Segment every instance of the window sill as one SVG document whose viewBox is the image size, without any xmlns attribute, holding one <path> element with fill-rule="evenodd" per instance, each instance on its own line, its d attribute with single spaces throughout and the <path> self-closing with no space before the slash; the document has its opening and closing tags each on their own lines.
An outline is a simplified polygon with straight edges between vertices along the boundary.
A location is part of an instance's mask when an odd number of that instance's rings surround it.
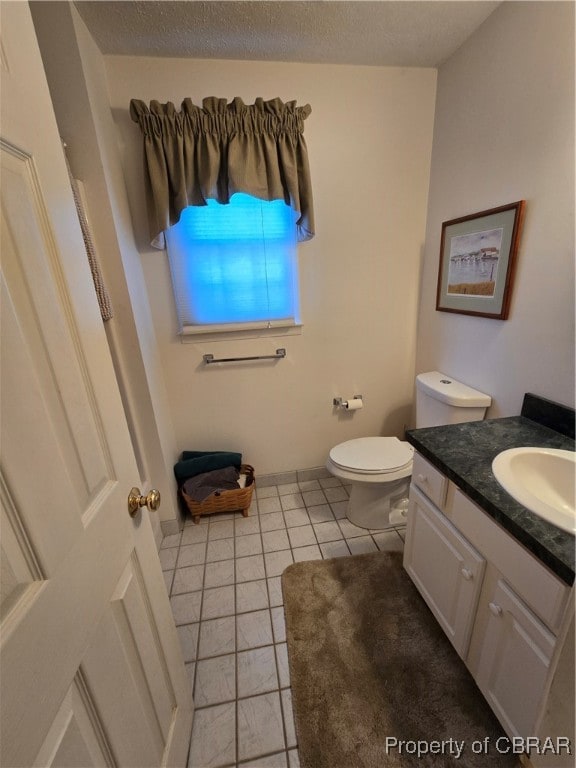
<svg viewBox="0 0 576 768">
<path fill-rule="evenodd" d="M 279 325 L 273 326 L 252 324 L 244 326 L 235 325 L 231 327 L 220 326 L 217 330 L 193 329 L 186 327 L 179 332 L 180 342 L 184 344 L 213 341 L 221 341 L 249 339 L 255 338 L 278 337 L 301 335 L 303 327 L 303 323 L 288 323 L 285 325 Z"/>
</svg>

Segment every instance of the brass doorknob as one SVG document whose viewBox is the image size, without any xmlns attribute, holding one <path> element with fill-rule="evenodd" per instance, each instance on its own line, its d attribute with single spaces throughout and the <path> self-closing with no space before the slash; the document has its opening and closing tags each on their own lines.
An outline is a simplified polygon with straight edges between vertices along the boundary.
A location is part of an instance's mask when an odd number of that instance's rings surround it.
<svg viewBox="0 0 576 768">
<path fill-rule="evenodd" d="M 150 511 L 155 511 L 159 508 L 161 501 L 161 497 L 159 491 L 153 488 L 146 496 L 141 494 L 139 488 L 133 486 L 128 497 L 128 510 L 131 518 L 135 517 L 141 507 L 147 506 Z"/>
</svg>

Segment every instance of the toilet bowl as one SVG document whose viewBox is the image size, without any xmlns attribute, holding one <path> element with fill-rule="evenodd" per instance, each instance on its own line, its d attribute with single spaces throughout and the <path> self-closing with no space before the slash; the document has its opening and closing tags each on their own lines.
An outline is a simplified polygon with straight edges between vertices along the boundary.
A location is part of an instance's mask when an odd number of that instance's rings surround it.
<svg viewBox="0 0 576 768">
<path fill-rule="evenodd" d="M 331 449 L 326 465 L 331 474 L 351 484 L 351 489 L 347 513 L 347 518 L 357 526 L 369 529 L 384 529 L 405 523 L 405 516 L 408 505 L 408 491 L 414 450 L 412 446 L 394 437 L 361 437 L 344 442 Z"/>
<path fill-rule="evenodd" d="M 326 466 L 333 475 L 352 484 L 347 513 L 348 519 L 359 527 L 382 530 L 400 524 L 404 524 L 408 505 L 409 482 L 412 469 L 413 447 L 394 437 L 361 437 L 341 443 L 330 450 Z M 437 371 L 420 373 L 416 378 L 416 427 L 421 428 L 483 420 L 492 397 Z"/>
</svg>

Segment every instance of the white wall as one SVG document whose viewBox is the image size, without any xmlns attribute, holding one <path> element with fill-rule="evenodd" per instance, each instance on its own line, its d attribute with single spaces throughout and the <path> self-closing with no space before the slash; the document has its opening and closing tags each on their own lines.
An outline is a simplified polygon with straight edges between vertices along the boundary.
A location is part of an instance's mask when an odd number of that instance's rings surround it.
<svg viewBox="0 0 576 768">
<path fill-rule="evenodd" d="M 431 178 L 418 331 L 417 370 L 437 369 L 493 395 L 494 404 L 488 415 L 492 417 L 519 414 L 523 395 L 527 390 L 571 406 L 574 400 L 574 3 L 549 2 L 508 2 L 499 7 L 457 53 L 439 69 Z M 509 320 L 502 321 L 434 311 L 442 222 L 525 198 L 526 214 Z"/>
<path fill-rule="evenodd" d="M 415 355 L 419 269 L 424 236 L 434 110 L 436 71 L 432 70 L 271 63 L 106 57 L 111 106 L 119 130 L 128 191 L 179 449 L 238 449 L 260 474 L 322 465 L 332 445 L 355 436 L 386 433 L 400 435 L 411 416 Z M 313 110 L 304 127 L 312 171 L 317 238 L 300 246 L 301 312 L 304 325 L 301 335 L 180 343 L 166 256 L 147 245 L 140 131 L 128 116 L 129 99 L 172 101 L 178 106 L 187 95 L 196 103 L 211 94 L 229 99 L 238 96 L 251 103 L 257 96 L 310 103 Z M 268 354 L 284 346 L 288 357 L 278 362 L 205 367 L 201 356 L 209 351 L 217 357 Z M 335 413 L 331 402 L 334 396 L 348 397 L 362 393 L 366 408 L 353 414 Z"/>
</svg>

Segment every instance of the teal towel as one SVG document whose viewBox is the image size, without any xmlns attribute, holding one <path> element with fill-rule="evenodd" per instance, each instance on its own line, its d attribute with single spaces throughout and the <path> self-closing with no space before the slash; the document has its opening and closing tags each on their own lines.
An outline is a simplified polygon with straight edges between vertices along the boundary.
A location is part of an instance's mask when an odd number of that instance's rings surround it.
<svg viewBox="0 0 576 768">
<path fill-rule="evenodd" d="M 207 472 L 224 468 L 230 466 L 234 466 L 239 469 L 242 462 L 242 454 L 234 452 L 212 451 L 208 452 L 198 451 L 184 451 L 179 462 L 174 465 L 174 473 L 177 480 L 180 483 L 191 477 Z"/>
</svg>

